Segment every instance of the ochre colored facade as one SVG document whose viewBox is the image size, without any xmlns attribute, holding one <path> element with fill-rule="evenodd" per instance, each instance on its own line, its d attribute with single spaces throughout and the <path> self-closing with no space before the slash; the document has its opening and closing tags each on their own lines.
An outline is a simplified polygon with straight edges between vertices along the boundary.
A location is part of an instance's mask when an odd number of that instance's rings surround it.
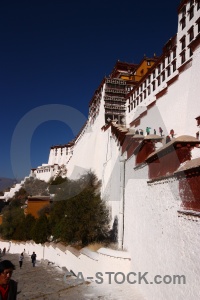
<svg viewBox="0 0 200 300">
<path fill-rule="evenodd" d="M 140 81 L 142 78 L 154 64 L 156 59 L 150 59 L 144 58 L 142 62 L 141 62 L 136 70 L 135 75 L 135 81 Z"/>
<path fill-rule="evenodd" d="M 33 215 L 36 219 L 37 218 L 39 217 L 39 211 L 43 208 L 49 205 L 50 203 L 50 198 L 45 196 L 42 197 L 38 196 L 39 197 L 33 196 L 35 197 L 29 197 L 27 201 L 27 206 L 24 211 L 24 212 L 26 215 L 29 214 Z"/>
</svg>

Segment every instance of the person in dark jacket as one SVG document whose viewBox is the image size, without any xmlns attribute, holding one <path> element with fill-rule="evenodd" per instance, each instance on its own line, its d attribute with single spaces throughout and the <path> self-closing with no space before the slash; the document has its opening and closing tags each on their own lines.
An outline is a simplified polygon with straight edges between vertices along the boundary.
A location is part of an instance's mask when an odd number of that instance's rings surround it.
<svg viewBox="0 0 200 300">
<path fill-rule="evenodd" d="M 166 143 L 169 143 L 171 140 L 170 136 L 168 136 L 170 135 L 166 136 Z"/>
<path fill-rule="evenodd" d="M 4 260 L 0 262 L 0 300 L 16 300 L 17 298 L 17 282 L 11 279 L 12 274 L 15 269 L 15 267 L 11 261 L 7 260 Z"/>
<path fill-rule="evenodd" d="M 162 138 L 163 132 L 163 130 L 160 126 L 159 128 L 159 132 Z"/>
<path fill-rule="evenodd" d="M 174 135 L 174 130 L 172 129 L 171 128 L 170 133 L 170 134 L 173 139 Z"/>
<path fill-rule="evenodd" d="M 32 255 L 31 254 L 31 258 L 33 266 L 34 267 L 35 267 L 36 259 L 36 255 L 34 251 Z"/>
</svg>

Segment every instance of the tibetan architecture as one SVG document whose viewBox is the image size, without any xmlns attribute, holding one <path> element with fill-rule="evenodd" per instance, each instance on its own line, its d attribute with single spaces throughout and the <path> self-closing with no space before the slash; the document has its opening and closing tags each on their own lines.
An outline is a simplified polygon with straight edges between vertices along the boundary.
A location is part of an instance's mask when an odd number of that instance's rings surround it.
<svg viewBox="0 0 200 300">
<path fill-rule="evenodd" d="M 161 48 L 163 53 L 159 56 L 154 55 L 150 58 L 145 57 L 137 64 L 117 61 L 109 77 L 103 78 L 93 95 L 89 103 L 89 114 L 87 120 L 74 140 L 65 145 L 51 146 L 48 163 L 31 170 L 31 176 L 47 181 L 52 177 L 59 175 L 75 179 L 89 170 L 93 170 L 102 182 L 101 195 L 109 207 L 111 216 L 111 227 L 118 224 L 116 231 L 118 239 L 118 247 L 130 253 L 132 262 L 132 268 L 137 274 L 147 272 L 151 283 L 156 275 L 160 276 L 160 284 L 142 284 L 142 291 L 148 300 L 199 299 L 200 260 L 199 256 L 200 240 L 199 232 L 200 220 L 200 145 L 199 137 L 200 113 L 200 0 L 183 0 L 178 7 L 178 22 L 177 31 Z M 176 274 L 186 279 L 186 283 L 175 284 L 173 280 Z"/>
</svg>

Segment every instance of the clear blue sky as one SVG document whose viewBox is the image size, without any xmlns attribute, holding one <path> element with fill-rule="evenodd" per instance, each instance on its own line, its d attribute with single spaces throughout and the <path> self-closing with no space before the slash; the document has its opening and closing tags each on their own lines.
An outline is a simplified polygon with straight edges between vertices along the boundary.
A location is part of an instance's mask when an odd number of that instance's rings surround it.
<svg viewBox="0 0 200 300">
<path fill-rule="evenodd" d="M 13 136 L 16 128 L 22 118 L 40 106 L 52 104 L 60 104 L 70 106 L 82 113 L 87 119 L 88 111 L 88 104 L 95 90 L 105 75 L 110 73 L 117 60 L 133 63 L 139 63 L 145 53 L 149 58 L 155 53 L 160 56 L 164 44 L 176 33 L 178 23 L 177 8 L 180 2 L 179 0 L 167 1 L 135 1 L 131 0 L 117 1 L 112 0 L 92 1 L 68 1 L 64 0 L 12 1 L 0 1 L 0 93 L 1 103 L 0 116 L 1 128 L 0 177 L 23 177 L 29 174 L 29 170 L 25 165 L 13 174 L 10 154 Z M 31 137 L 30 151 L 31 167 L 33 168 L 48 162 L 49 149 L 53 145 L 66 143 L 75 137 L 67 122 L 49 120 L 39 124 Z M 26 149 L 23 140 L 19 138 L 20 147 Z M 24 159 L 19 156 L 19 161 Z"/>
</svg>

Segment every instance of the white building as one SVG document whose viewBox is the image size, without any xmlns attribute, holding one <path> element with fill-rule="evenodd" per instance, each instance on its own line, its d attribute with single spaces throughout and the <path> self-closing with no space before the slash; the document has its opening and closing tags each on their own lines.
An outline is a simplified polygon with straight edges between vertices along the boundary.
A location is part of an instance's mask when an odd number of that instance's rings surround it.
<svg viewBox="0 0 200 300">
<path fill-rule="evenodd" d="M 109 78 L 104 78 L 96 91 L 90 103 L 88 120 L 74 141 L 66 145 L 51 147 L 48 164 L 43 165 L 32 171 L 31 175 L 43 180 L 47 180 L 59 174 L 75 179 L 88 170 L 93 170 L 102 182 L 102 196 L 108 203 L 112 217 L 112 223 L 118 224 L 118 242 L 120 247 L 129 251 L 132 261 L 132 271 L 141 273 L 148 272 L 149 280 L 155 284 L 141 284 L 142 291 L 148 300 L 157 299 L 161 300 L 176 299 L 199 300 L 199 290 L 200 262 L 199 255 L 200 239 L 199 235 L 200 217 L 200 158 L 199 140 L 200 90 L 200 0 L 183 0 L 178 7 L 178 29 L 176 34 L 166 42 L 161 57 L 145 58 L 137 65 L 117 62 Z M 185 275 L 186 284 L 172 284 L 173 275 Z M 166 284 L 162 283 L 156 285 L 153 279 L 157 275 L 166 279 Z M 175 135 L 170 142 L 166 144 L 166 136 L 170 135 L 170 129 L 174 129 Z M 151 128 L 150 135 L 146 135 L 145 130 L 147 126 Z M 163 128 L 163 136 L 159 137 L 159 127 Z M 138 133 L 142 128 L 144 135 Z M 153 134 L 154 128 L 157 134 Z"/>
</svg>

